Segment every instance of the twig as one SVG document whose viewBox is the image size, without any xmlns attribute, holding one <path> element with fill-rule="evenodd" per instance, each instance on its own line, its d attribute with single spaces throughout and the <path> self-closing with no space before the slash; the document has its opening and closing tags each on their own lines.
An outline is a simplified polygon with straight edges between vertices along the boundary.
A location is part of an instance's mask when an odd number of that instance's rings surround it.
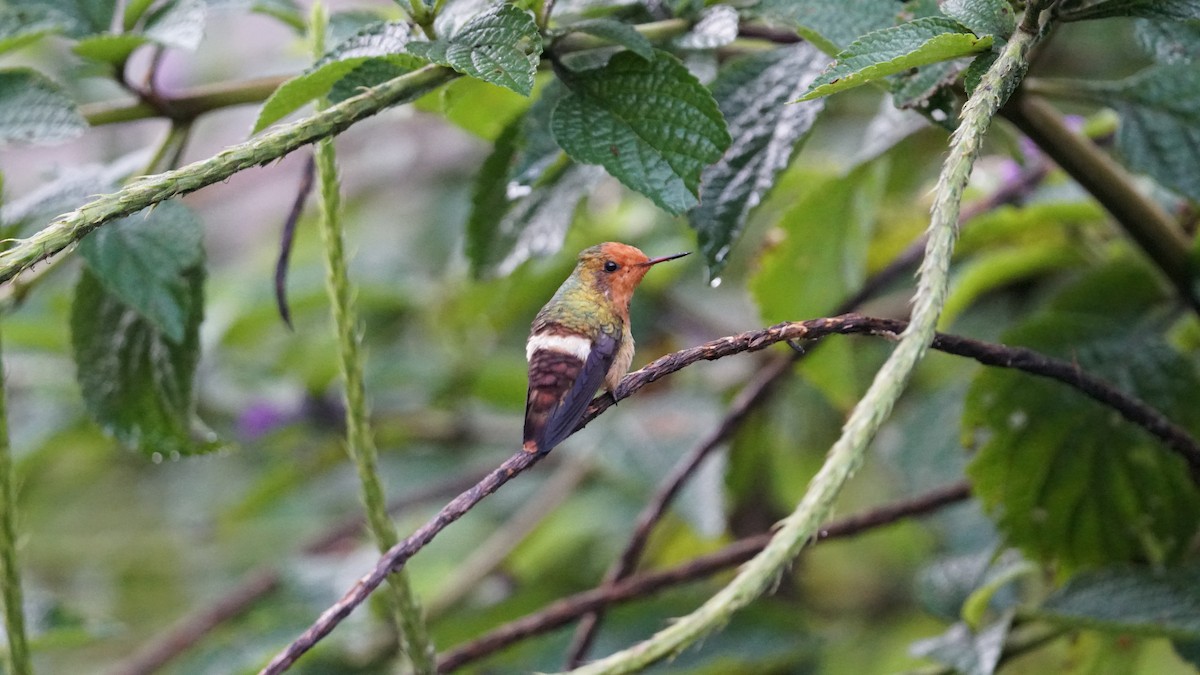
<svg viewBox="0 0 1200 675">
<path fill-rule="evenodd" d="M 278 567 L 268 565 L 249 572 L 236 586 L 209 605 L 184 617 L 162 635 L 140 649 L 131 657 L 108 671 L 108 675 L 150 675 L 198 643 L 214 629 L 249 610 L 257 602 L 278 588 L 283 576 Z M 437 498 L 451 495 L 466 489 L 480 480 L 482 476 L 477 470 L 392 501 L 389 505 L 389 512 L 395 514 Z M 338 549 L 344 542 L 361 534 L 365 523 L 363 516 L 356 514 L 336 524 L 304 546 L 300 552 L 306 555 L 317 555 Z"/>
<path fill-rule="evenodd" d="M 461 517 L 477 503 L 538 461 L 539 456 L 518 451 L 479 483 L 458 496 L 410 536 L 393 547 L 378 561 L 374 569 L 330 607 L 300 636 L 274 658 L 262 672 L 266 675 L 280 673 L 329 633 L 377 587 L 392 569 L 398 569 L 449 525 Z M 1168 447 L 1184 456 L 1190 466 L 1200 467 L 1200 443 L 1156 410 L 1099 379 L 1085 374 L 1074 364 L 1040 355 L 1031 350 L 994 345 L 964 338 L 940 335 L 933 340 L 933 348 L 973 358 L 985 364 L 1014 368 L 1059 380 L 1076 387 L 1096 400 L 1111 405 L 1127 418 L 1166 442 Z M 618 391 L 620 399 L 626 397 L 648 384 L 699 361 L 719 359 L 736 353 L 759 351 L 779 342 L 793 339 L 814 340 L 832 334 L 863 334 L 894 338 L 909 327 L 905 321 L 872 318 L 849 314 L 843 316 L 780 324 L 764 329 L 733 335 L 664 356 L 624 378 Z M 613 405 L 613 396 L 603 395 L 594 399 L 576 431 Z"/>
<path fill-rule="evenodd" d="M 438 672 L 450 672 L 468 663 L 476 661 L 519 641 L 560 627 L 579 617 L 617 603 L 642 598 L 666 588 L 702 579 L 747 561 L 760 551 L 770 539 L 769 533 L 746 538 L 710 554 L 704 555 L 676 567 L 628 577 L 610 586 L 604 586 L 561 599 L 537 612 L 503 625 L 484 635 L 445 653 L 439 658 Z M 926 514 L 970 497 L 969 487 L 964 481 L 936 489 L 916 497 L 886 505 L 852 516 L 834 521 L 819 530 L 817 541 L 849 537 L 909 517 Z"/>
<path fill-rule="evenodd" d="M 633 532 L 622 553 L 606 572 L 600 588 L 606 588 L 629 576 L 636 567 L 654 526 L 678 493 L 707 457 L 738 429 L 748 414 L 766 400 L 776 384 L 780 382 L 796 360 L 794 356 L 785 358 L 778 358 L 759 372 L 751 383 L 738 394 L 719 427 L 689 453 L 679 459 L 668 475 L 663 478 L 656 492 L 638 515 Z M 567 666 L 573 667 L 582 661 L 594 640 L 599 624 L 603 617 L 603 607 L 585 615 L 581 620 L 568 649 Z"/>
<path fill-rule="evenodd" d="M 449 586 L 429 603 L 429 614 L 436 617 L 452 607 L 470 592 L 507 557 L 510 552 L 572 495 L 578 485 L 588 477 L 595 468 L 591 453 L 568 459 L 549 477 L 538 491 L 498 529 L 472 551 L 466 559 L 455 568 Z"/>
<path fill-rule="evenodd" d="M 316 165 L 311 155 L 306 161 L 296 195 L 283 226 L 280 239 L 279 249 L 274 276 L 274 287 L 277 306 L 280 316 L 289 329 L 293 329 L 287 297 L 287 287 L 286 283 L 296 228 L 314 184 Z"/>
<path fill-rule="evenodd" d="M 1189 259 L 1187 238 L 1167 213 L 1154 202 L 1138 193 L 1128 172 L 1088 140 L 1072 133 L 1055 110 L 1039 97 L 1027 94 L 1018 94 L 1001 112 L 1109 211 L 1124 230 L 1173 284 L 1184 301 L 1195 311 L 1200 313 L 1200 296 L 1193 286 L 1193 272 Z"/>
</svg>

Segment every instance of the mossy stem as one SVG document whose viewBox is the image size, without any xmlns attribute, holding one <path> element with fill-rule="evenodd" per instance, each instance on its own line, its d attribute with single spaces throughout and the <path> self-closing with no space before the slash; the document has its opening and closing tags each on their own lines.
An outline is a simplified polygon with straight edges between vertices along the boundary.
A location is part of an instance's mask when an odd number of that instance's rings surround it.
<svg viewBox="0 0 1200 675">
<path fill-rule="evenodd" d="M 26 636 L 22 587 L 16 549 L 15 485 L 8 429 L 5 389 L 5 373 L 2 360 L 0 360 L 0 582 L 3 586 L 2 594 L 7 646 L 4 659 L 6 672 L 12 675 L 29 675 L 32 671 L 29 649 Z"/>
</svg>

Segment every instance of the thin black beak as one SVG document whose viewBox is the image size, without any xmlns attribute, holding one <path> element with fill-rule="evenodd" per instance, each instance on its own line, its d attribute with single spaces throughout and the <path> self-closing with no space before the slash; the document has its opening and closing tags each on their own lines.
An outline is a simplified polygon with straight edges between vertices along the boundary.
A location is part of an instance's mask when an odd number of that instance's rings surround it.
<svg viewBox="0 0 1200 675">
<path fill-rule="evenodd" d="M 652 259 L 640 264 L 638 265 L 647 267 L 655 265 L 659 263 L 676 259 L 689 255 L 690 251 Z"/>
</svg>

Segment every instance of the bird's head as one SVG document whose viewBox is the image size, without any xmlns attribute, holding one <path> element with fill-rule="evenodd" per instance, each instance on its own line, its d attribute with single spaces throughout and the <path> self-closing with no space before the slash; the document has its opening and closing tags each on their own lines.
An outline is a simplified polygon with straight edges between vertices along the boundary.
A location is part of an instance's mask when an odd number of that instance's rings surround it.
<svg viewBox="0 0 1200 675">
<path fill-rule="evenodd" d="M 607 298 L 621 306 L 627 306 L 635 289 L 649 269 L 656 264 L 688 255 L 683 253 L 657 258 L 649 258 L 639 248 L 616 242 L 607 242 L 584 249 L 579 255 L 575 272 L 587 286 L 601 293 Z"/>
</svg>

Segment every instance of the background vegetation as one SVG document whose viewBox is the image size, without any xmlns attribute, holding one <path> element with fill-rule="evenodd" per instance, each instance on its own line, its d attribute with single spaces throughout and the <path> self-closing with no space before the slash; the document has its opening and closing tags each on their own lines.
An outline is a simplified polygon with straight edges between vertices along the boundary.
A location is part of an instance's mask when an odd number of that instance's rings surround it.
<svg viewBox="0 0 1200 675">
<path fill-rule="evenodd" d="M 517 451 L 525 386 L 524 342 L 530 319 L 571 269 L 575 251 L 600 241 L 624 240 L 655 256 L 693 249 L 697 255 L 654 269 L 633 301 L 636 364 L 764 326 L 855 312 L 915 322 L 898 348 L 902 324 L 849 320 L 787 328 L 863 330 L 726 356 L 678 371 L 632 394 L 452 525 L 291 668 L 294 673 L 366 673 L 459 668 L 481 672 L 546 671 L 616 653 L 592 671 L 644 666 L 625 649 L 671 624 L 643 653 L 680 652 L 653 672 L 1192 672 L 1199 662 L 1200 298 L 1196 206 L 1200 197 L 1200 3 L 1194 0 L 618 2 L 330 2 L 322 7 L 282 0 L 11 0 L 0 8 L 0 166 L 4 180 L 0 261 L 4 377 L 0 538 L 8 672 L 253 673 L 294 640 L 403 537 Z M 1033 351 L 943 340 L 922 358 L 934 322 L 944 332 Z M 528 615 L 510 643 L 473 641 Z M 781 577 L 769 568 L 810 541 Z M 734 577 L 788 516 L 773 545 Z"/>
</svg>

